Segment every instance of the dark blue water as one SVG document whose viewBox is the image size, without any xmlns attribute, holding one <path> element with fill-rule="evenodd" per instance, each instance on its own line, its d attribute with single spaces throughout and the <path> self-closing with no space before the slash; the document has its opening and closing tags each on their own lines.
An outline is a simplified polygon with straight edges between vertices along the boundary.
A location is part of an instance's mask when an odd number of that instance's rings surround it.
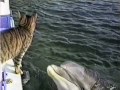
<svg viewBox="0 0 120 90">
<path fill-rule="evenodd" d="M 18 20 L 18 17 L 16 13 L 18 9 L 19 10 L 26 13 L 31 14 L 35 11 L 37 12 L 39 17 L 38 18 L 37 28 L 33 42 L 31 46 L 26 54 L 24 58 L 24 65 L 25 69 L 30 71 L 31 79 L 29 83 L 28 82 L 26 86 L 24 86 L 24 90 L 56 90 L 56 87 L 52 80 L 48 77 L 46 71 L 46 67 L 51 64 L 55 64 L 58 65 L 65 61 L 71 60 L 83 65 L 94 70 L 97 70 L 101 75 L 104 78 L 114 82 L 115 85 L 120 86 L 120 1 L 118 0 L 24 0 L 11 0 L 10 2 L 13 13 L 15 20 Z"/>
</svg>

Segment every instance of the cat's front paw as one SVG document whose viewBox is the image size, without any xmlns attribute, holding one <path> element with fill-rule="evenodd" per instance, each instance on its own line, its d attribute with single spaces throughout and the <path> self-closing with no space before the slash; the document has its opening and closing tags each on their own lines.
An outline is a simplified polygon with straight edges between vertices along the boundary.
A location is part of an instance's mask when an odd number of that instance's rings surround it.
<svg viewBox="0 0 120 90">
<path fill-rule="evenodd" d="M 22 76 L 23 72 L 20 68 L 21 67 L 15 67 L 15 73 L 17 74 L 21 74 Z"/>
</svg>

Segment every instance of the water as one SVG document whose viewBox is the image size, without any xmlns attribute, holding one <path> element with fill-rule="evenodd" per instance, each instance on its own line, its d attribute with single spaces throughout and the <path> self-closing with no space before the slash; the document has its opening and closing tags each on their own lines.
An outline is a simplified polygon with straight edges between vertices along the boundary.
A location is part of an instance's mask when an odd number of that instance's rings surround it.
<svg viewBox="0 0 120 90">
<path fill-rule="evenodd" d="M 120 1 L 118 0 L 63 0 L 10 0 L 11 8 L 13 10 L 13 14 L 16 21 L 18 20 L 18 17 L 16 13 L 18 9 L 19 10 L 30 14 L 35 11 L 37 12 L 39 17 L 38 18 L 37 28 L 33 42 L 31 46 L 26 54 L 24 58 L 24 67 L 25 69 L 30 71 L 31 79 L 29 83 L 28 83 L 24 86 L 24 90 L 56 90 L 56 87 L 52 80 L 48 77 L 46 71 L 46 67 L 51 64 L 55 64 L 58 65 L 65 61 L 70 60 L 75 61 L 80 64 L 87 67 L 97 71 L 100 72 L 102 77 L 108 79 L 112 81 L 118 86 L 120 86 Z"/>
</svg>

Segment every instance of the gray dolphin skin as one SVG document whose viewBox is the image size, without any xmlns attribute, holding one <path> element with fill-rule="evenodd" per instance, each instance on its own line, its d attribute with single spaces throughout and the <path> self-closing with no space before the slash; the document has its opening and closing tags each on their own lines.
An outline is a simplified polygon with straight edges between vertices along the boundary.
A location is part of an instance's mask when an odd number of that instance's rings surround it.
<svg viewBox="0 0 120 90">
<path fill-rule="evenodd" d="M 58 90 L 115 90 L 115 87 L 112 86 L 107 83 L 103 80 L 100 79 L 99 77 L 100 77 L 98 73 L 88 69 L 76 63 L 71 61 L 68 61 L 64 63 L 59 66 L 53 65 L 49 65 L 47 68 L 47 72 L 48 74 L 53 80 L 57 86 Z"/>
</svg>

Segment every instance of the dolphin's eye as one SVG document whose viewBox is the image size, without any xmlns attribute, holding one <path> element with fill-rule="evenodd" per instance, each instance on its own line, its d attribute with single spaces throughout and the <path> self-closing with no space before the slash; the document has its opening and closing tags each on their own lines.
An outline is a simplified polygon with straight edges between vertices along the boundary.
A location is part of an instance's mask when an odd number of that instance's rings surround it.
<svg viewBox="0 0 120 90">
<path fill-rule="evenodd" d="M 81 88 L 81 90 L 86 90 L 83 88 Z"/>
</svg>

